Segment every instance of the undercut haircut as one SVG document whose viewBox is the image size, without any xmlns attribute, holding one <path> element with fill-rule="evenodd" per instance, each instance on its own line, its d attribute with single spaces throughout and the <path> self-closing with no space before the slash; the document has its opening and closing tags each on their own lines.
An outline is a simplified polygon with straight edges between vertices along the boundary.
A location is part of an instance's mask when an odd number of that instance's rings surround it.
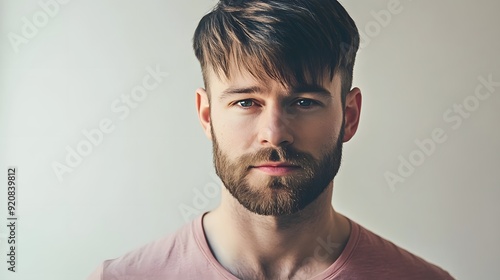
<svg viewBox="0 0 500 280">
<path fill-rule="evenodd" d="M 212 69 L 219 79 L 223 78 L 230 79 L 232 69 L 239 71 L 247 71 L 258 80 L 272 79 L 282 84 L 285 88 L 311 84 L 321 84 L 326 76 L 332 80 L 336 74 L 340 74 L 341 80 L 342 103 L 345 104 L 345 96 L 352 86 L 353 68 L 360 41 L 359 33 L 354 21 L 337 0 L 220 0 L 214 8 L 201 19 L 194 33 L 193 46 L 195 54 L 200 63 L 205 87 L 209 93 L 208 70 Z"/>
</svg>

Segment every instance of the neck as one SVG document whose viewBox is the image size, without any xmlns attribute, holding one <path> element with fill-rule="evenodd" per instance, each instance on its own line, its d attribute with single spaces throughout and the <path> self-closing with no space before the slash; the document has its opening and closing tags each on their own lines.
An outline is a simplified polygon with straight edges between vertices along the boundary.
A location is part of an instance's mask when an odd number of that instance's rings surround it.
<svg viewBox="0 0 500 280">
<path fill-rule="evenodd" d="M 327 189 L 313 202 L 302 210 L 294 214 L 285 216 L 263 216 L 250 212 L 240 204 L 223 188 L 221 202 L 218 208 L 205 215 L 204 226 L 209 244 L 215 257 L 224 267 L 235 275 L 243 279 L 248 278 L 257 279 L 262 278 L 271 279 L 284 278 L 291 279 L 305 272 L 309 277 L 322 271 L 332 264 L 338 257 L 346 243 L 350 232 L 349 223 L 346 218 L 335 212 L 331 204 L 333 188 L 332 182 Z"/>
</svg>

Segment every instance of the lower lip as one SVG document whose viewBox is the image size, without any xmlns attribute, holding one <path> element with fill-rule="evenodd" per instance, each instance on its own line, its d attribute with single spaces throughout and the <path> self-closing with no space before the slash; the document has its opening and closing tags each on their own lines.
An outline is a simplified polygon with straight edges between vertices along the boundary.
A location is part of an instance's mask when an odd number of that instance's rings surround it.
<svg viewBox="0 0 500 280">
<path fill-rule="evenodd" d="M 287 175 L 299 169 L 299 167 L 295 167 L 275 166 L 277 167 L 269 166 L 262 166 L 260 167 L 254 167 L 258 170 L 267 174 L 274 176 L 280 176 Z"/>
</svg>

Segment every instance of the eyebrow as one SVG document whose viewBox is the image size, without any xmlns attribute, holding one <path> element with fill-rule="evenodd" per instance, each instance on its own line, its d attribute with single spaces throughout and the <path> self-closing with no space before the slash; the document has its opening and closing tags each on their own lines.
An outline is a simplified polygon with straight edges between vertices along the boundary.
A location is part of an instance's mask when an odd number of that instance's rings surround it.
<svg viewBox="0 0 500 280">
<path fill-rule="evenodd" d="M 332 94 L 325 88 L 319 85 L 315 85 L 313 84 L 309 85 L 305 84 L 303 85 L 299 85 L 290 89 L 289 92 L 292 95 L 297 95 L 303 93 L 309 93 L 316 94 L 329 97 L 332 97 Z M 219 99 L 222 100 L 232 95 L 237 94 L 252 94 L 265 92 L 262 88 L 258 86 L 251 86 L 249 87 L 230 87 L 224 90 L 221 95 Z"/>
</svg>

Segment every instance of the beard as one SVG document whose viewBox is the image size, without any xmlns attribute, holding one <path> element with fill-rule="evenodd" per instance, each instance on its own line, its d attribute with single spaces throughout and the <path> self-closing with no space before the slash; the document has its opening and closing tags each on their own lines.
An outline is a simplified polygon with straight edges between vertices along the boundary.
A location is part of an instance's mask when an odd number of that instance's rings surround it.
<svg viewBox="0 0 500 280">
<path fill-rule="evenodd" d="M 340 132 L 334 146 L 326 150 L 318 161 L 310 154 L 296 149 L 289 145 L 276 148 L 264 148 L 256 152 L 244 154 L 233 161 L 221 150 L 212 128 L 211 130 L 213 142 L 213 154 L 216 173 L 221 179 L 227 189 L 236 200 L 248 210 L 259 215 L 274 216 L 291 215 L 303 209 L 320 196 L 337 174 L 341 163 L 344 128 L 343 123 Z M 301 166 L 298 170 L 283 176 L 273 176 L 267 175 L 257 176 L 254 183 L 249 183 L 248 176 L 254 166 L 267 161 L 286 162 L 296 166 Z"/>
</svg>

